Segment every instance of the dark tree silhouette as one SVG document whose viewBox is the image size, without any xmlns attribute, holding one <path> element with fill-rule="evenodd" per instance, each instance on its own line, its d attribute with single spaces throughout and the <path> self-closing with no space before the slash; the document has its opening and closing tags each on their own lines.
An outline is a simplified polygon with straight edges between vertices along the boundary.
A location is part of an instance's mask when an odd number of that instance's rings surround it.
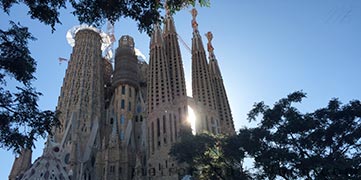
<svg viewBox="0 0 361 180">
<path fill-rule="evenodd" d="M 248 172 L 242 170 L 242 164 L 244 157 L 244 151 L 238 148 L 239 143 L 234 141 L 236 137 L 229 137 L 221 135 L 215 135 L 204 133 L 196 135 L 192 135 L 190 131 L 181 131 L 180 137 L 180 141 L 173 144 L 169 154 L 173 157 L 180 163 L 187 163 L 188 173 L 194 177 L 205 180 L 211 179 L 238 180 L 244 180 L 251 179 Z"/>
<path fill-rule="evenodd" d="M 257 171 L 257 177 L 261 179 L 274 179 L 279 176 L 288 179 L 361 179 L 361 104 L 359 100 L 352 101 L 345 105 L 341 106 L 341 102 L 336 99 L 332 99 L 329 103 L 327 107 L 319 109 L 311 113 L 302 114 L 293 104 L 301 101 L 307 95 L 302 92 L 295 92 L 280 100 L 271 108 L 262 102 L 255 104 L 254 109 L 249 112 L 249 120 L 256 120 L 257 116 L 261 115 L 261 120 L 258 127 L 251 129 L 241 129 L 238 135 L 241 146 L 249 156 L 254 158 Z"/>
<path fill-rule="evenodd" d="M 230 137 L 201 134 L 193 136 L 189 132 L 181 135 L 181 140 L 172 146 L 170 154 L 178 161 L 187 163 L 189 168 L 194 171 L 193 175 L 200 179 L 291 179 L 323 179 L 334 180 L 361 179 L 361 101 L 355 100 L 343 105 L 336 99 L 332 99 L 327 106 L 310 113 L 301 113 L 293 104 L 298 103 L 307 95 L 299 91 L 291 94 L 275 103 L 274 107 L 270 107 L 261 102 L 255 104 L 253 109 L 249 113 L 249 120 L 260 122 L 256 128 L 241 128 L 238 134 Z M 241 168 L 245 157 L 254 159 L 254 165 L 251 172 Z"/>
<path fill-rule="evenodd" d="M 6 31 L 0 30 L 0 85 L 1 83 L 0 92 L 0 147 L 8 149 L 12 149 L 18 152 L 22 148 L 31 148 L 33 145 L 33 141 L 39 136 L 45 137 L 46 133 L 50 133 L 52 127 L 58 123 L 55 112 L 47 111 L 40 111 L 37 104 L 38 96 L 42 95 L 31 86 L 31 81 L 35 79 L 33 75 L 36 69 L 36 62 L 30 55 L 27 45 L 29 40 L 34 40 L 27 28 L 21 26 L 11 22 L 12 27 Z M 15 87 L 16 90 L 11 91 L 7 88 L 7 81 L 13 77 L 20 85 Z"/>
</svg>

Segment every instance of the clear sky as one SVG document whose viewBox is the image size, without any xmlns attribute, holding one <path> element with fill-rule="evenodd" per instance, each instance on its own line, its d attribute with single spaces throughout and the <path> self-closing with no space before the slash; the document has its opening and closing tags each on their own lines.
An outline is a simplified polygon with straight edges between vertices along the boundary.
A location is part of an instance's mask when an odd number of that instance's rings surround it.
<svg viewBox="0 0 361 180">
<path fill-rule="evenodd" d="M 205 34 L 208 30 L 213 32 L 213 45 L 222 73 L 232 111 L 236 129 L 251 125 L 246 118 L 254 103 L 262 101 L 270 105 L 293 91 L 302 90 L 307 93 L 308 98 L 299 106 L 303 112 L 309 112 L 325 106 L 331 98 L 336 97 L 345 103 L 353 99 L 361 99 L 361 0 L 304 0 L 300 1 L 284 0 L 211 0 L 211 8 L 198 8 L 198 21 L 200 33 Z M 36 89 L 44 94 L 39 101 L 40 108 L 54 110 L 56 106 L 67 64 L 63 63 L 59 65 L 58 57 L 69 58 L 72 50 L 65 38 L 66 31 L 78 23 L 75 17 L 70 14 L 70 10 L 63 10 L 61 16 L 62 25 L 57 25 L 55 33 L 51 33 L 51 28 L 44 25 L 35 20 L 30 20 L 24 7 L 14 6 L 11 10 L 10 16 L 0 13 L 0 28 L 7 27 L 7 20 L 19 21 L 25 26 L 29 26 L 30 30 L 38 40 L 30 43 L 30 48 L 33 56 L 38 62 L 35 85 Z M 148 58 L 149 37 L 145 34 L 140 34 L 137 30 L 136 24 L 131 20 L 121 19 L 115 26 L 115 33 L 117 40 L 123 35 L 128 34 L 135 38 L 136 47 Z M 190 8 L 177 13 L 174 17 L 178 33 L 186 43 L 190 46 L 192 33 Z M 0 150 L 0 179 L 7 179 L 15 156 L 10 151 Z M 184 64 L 188 91 L 190 91 L 191 54 L 180 43 Z M 34 152 L 33 160 L 42 153 L 43 141 L 39 141 Z M 203 43 L 206 44 L 206 39 L 203 35 Z"/>
</svg>

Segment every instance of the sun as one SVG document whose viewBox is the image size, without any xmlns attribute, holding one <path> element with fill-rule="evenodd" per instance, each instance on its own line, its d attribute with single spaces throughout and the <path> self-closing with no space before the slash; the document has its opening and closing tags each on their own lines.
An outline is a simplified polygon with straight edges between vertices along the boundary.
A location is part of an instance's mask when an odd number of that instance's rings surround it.
<svg viewBox="0 0 361 180">
<path fill-rule="evenodd" d="M 187 119 L 191 126 L 192 130 L 192 134 L 195 135 L 196 133 L 195 125 L 196 123 L 196 118 L 195 114 L 193 110 L 189 105 L 188 107 L 188 117 Z"/>
</svg>

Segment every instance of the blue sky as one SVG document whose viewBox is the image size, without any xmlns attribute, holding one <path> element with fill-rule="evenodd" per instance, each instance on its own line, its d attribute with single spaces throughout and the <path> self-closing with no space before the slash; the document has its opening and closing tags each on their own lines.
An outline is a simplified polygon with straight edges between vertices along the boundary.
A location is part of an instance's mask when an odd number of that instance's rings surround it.
<svg viewBox="0 0 361 180">
<path fill-rule="evenodd" d="M 353 99 L 361 99 L 361 0 L 304 0 L 300 1 L 284 0 L 231 0 L 223 1 L 211 0 L 211 8 L 198 8 L 198 21 L 200 33 L 204 34 L 208 31 L 213 31 L 213 45 L 222 73 L 233 115 L 236 129 L 246 126 L 252 126 L 247 119 L 247 114 L 255 102 L 263 101 L 267 104 L 271 105 L 276 101 L 290 93 L 297 90 L 303 90 L 308 96 L 299 107 L 304 113 L 326 106 L 331 98 L 336 97 L 345 103 Z M 70 14 L 70 10 L 62 10 L 61 18 L 62 24 L 56 26 L 56 31 L 52 33 L 50 28 L 34 20 L 30 20 L 23 6 L 14 6 L 11 10 L 10 16 L 0 13 L 0 28 L 7 27 L 7 20 L 19 21 L 25 26 L 29 26 L 30 30 L 38 40 L 30 43 L 30 47 L 33 57 L 38 61 L 37 80 L 33 82 L 37 90 L 44 93 L 39 102 L 40 108 L 54 110 L 56 105 L 67 63 L 59 64 L 58 57 L 69 58 L 72 50 L 65 38 L 66 31 L 78 23 L 75 17 Z M 122 19 L 114 25 L 117 40 L 123 35 L 128 34 L 135 38 L 136 47 L 148 58 L 149 37 L 145 34 L 140 34 L 134 22 L 128 19 Z M 190 9 L 185 9 L 174 16 L 178 33 L 189 46 L 192 34 Z M 11 151 L 0 150 L 1 159 L 0 179 L 7 179 L 14 157 Z M 186 77 L 188 84 L 187 88 L 190 92 L 191 55 L 185 48 L 181 47 Z M 42 152 L 43 141 L 39 141 L 33 156 L 39 156 Z M 206 44 L 206 39 L 203 35 L 203 43 Z"/>
</svg>

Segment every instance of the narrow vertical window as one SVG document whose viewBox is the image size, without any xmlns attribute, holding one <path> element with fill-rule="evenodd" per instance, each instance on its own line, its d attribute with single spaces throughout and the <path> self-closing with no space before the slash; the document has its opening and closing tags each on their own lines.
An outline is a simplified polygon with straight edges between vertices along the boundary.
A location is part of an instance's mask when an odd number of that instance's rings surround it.
<svg viewBox="0 0 361 180">
<path fill-rule="evenodd" d="M 124 124 L 125 118 L 123 114 L 122 114 L 120 119 L 120 123 L 123 124 Z"/>
<path fill-rule="evenodd" d="M 181 110 L 182 112 L 181 108 L 178 108 L 178 115 L 180 123 L 182 119 L 182 114 Z"/>
<path fill-rule="evenodd" d="M 160 134 L 160 121 L 158 117 L 157 122 L 157 135 L 159 138 Z"/>
<path fill-rule="evenodd" d="M 120 140 L 123 140 L 124 139 L 124 135 L 122 130 L 119 130 L 119 134 Z"/>
<path fill-rule="evenodd" d="M 154 154 L 154 148 L 155 150 L 154 146 L 155 148 L 154 135 L 154 124 L 152 121 L 151 126 L 151 135 L 152 147 L 152 151 Z"/>
<path fill-rule="evenodd" d="M 208 117 L 207 115 L 205 120 L 206 122 L 206 128 L 208 132 L 209 130 L 209 126 Z"/>
<path fill-rule="evenodd" d="M 132 90 L 130 86 L 129 89 L 129 97 L 132 97 Z"/>
<path fill-rule="evenodd" d="M 173 132 L 172 121 L 172 117 L 170 113 L 169 115 L 169 119 L 170 133 L 170 141 L 173 142 Z"/>
<path fill-rule="evenodd" d="M 121 92 L 123 96 L 125 93 L 125 86 L 122 86 L 122 89 Z"/>
<path fill-rule="evenodd" d="M 166 131 L 166 117 L 167 116 L 163 115 L 163 132 L 165 135 Z"/>
<path fill-rule="evenodd" d="M 174 115 L 174 120 L 175 134 L 175 140 L 177 140 L 177 121 L 175 116 Z"/>
<path fill-rule="evenodd" d="M 125 102 L 123 98 L 121 101 L 121 109 L 124 109 L 125 107 Z"/>
<path fill-rule="evenodd" d="M 128 105 L 128 111 L 131 111 L 132 107 L 131 109 L 131 102 L 129 100 Z"/>
</svg>

